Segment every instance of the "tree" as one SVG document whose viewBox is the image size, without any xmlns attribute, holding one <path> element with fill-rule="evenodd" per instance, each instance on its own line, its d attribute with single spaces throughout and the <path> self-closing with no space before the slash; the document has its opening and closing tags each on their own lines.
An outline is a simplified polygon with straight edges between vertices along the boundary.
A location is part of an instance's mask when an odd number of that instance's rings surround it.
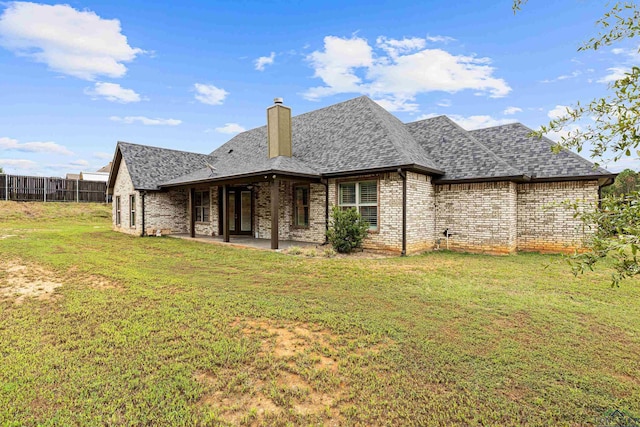
<svg viewBox="0 0 640 427">
<path fill-rule="evenodd" d="M 326 234 L 329 241 L 337 252 L 342 253 L 351 253 L 355 248 L 360 248 L 364 239 L 367 235 L 369 227 L 369 223 L 363 219 L 359 212 L 355 208 L 343 209 L 338 206 L 334 206 L 332 210 L 332 216 L 330 226 Z"/>
<path fill-rule="evenodd" d="M 558 152 L 562 148 L 576 149 L 579 153 L 585 146 L 591 146 L 591 156 L 598 161 L 607 153 L 617 160 L 624 156 L 640 155 L 640 89 L 639 84 L 640 68 L 634 66 L 619 79 L 611 83 L 605 96 L 585 103 L 579 102 L 568 108 L 565 115 L 551 121 L 533 134 L 540 136 L 552 131 L 558 132 L 563 130 L 567 133 L 560 140 L 555 148 Z M 581 214 L 581 219 L 588 224 L 595 225 L 597 230 L 586 245 L 587 252 L 572 256 L 569 260 L 575 274 L 593 269 L 596 263 L 608 257 L 612 258 L 616 272 L 613 277 L 613 284 L 618 285 L 624 278 L 640 274 L 640 264 L 636 255 L 640 245 L 640 194 L 632 191 L 623 195 L 607 197 L 601 203 L 601 207 L 595 212 Z M 598 34 L 579 47 L 578 51 L 598 50 L 603 47 L 625 42 L 640 35 L 640 8 L 632 2 L 619 1 L 612 4 L 596 23 L 600 30 Z M 514 0 L 513 6 L 514 14 L 520 10 L 527 0 Z M 620 180 L 631 180 L 631 174 L 627 173 Z"/>
<path fill-rule="evenodd" d="M 613 184 L 602 189 L 602 197 L 614 196 L 617 197 L 623 195 L 629 195 L 640 190 L 640 174 L 630 169 L 626 169 L 619 173 Z"/>
<path fill-rule="evenodd" d="M 0 174 L 3 174 L 4 172 L 2 167 L 0 167 Z"/>
</svg>

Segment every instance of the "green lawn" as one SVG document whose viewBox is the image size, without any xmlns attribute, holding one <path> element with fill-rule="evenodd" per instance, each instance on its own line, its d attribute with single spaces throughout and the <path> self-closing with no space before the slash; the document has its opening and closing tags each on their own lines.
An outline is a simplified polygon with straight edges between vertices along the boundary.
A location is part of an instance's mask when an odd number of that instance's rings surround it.
<svg viewBox="0 0 640 427">
<path fill-rule="evenodd" d="M 403 258 L 363 259 L 312 257 L 233 248 L 169 238 L 137 238 L 110 231 L 109 207 L 90 205 L 0 203 L 0 425 L 365 425 L 591 425 L 608 410 L 619 409 L 640 417 L 640 281 L 631 280 L 612 290 L 608 271 L 574 278 L 560 257 L 526 254 L 500 257 L 439 252 Z M 30 287 L 36 296 L 20 296 L 20 286 Z"/>
</svg>

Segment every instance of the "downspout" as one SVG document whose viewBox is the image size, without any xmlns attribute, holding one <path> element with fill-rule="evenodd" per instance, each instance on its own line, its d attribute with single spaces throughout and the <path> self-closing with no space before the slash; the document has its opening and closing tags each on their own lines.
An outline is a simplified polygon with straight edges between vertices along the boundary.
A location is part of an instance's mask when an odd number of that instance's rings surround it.
<svg viewBox="0 0 640 427">
<path fill-rule="evenodd" d="M 398 173 L 402 179 L 402 249 L 401 256 L 406 256 L 406 246 L 407 241 L 406 237 L 407 217 L 406 213 L 407 211 L 407 173 L 401 169 L 398 169 Z"/>
<path fill-rule="evenodd" d="M 141 213 L 142 219 L 141 224 L 142 226 L 141 237 L 145 237 L 145 199 L 146 191 L 142 191 L 140 192 L 141 196 Z"/>
<path fill-rule="evenodd" d="M 323 244 L 321 245 L 325 245 L 328 244 L 328 240 L 327 233 L 329 229 L 329 183 L 328 178 L 327 180 L 323 180 L 321 181 L 322 183 L 325 187 L 325 239 Z"/>
</svg>

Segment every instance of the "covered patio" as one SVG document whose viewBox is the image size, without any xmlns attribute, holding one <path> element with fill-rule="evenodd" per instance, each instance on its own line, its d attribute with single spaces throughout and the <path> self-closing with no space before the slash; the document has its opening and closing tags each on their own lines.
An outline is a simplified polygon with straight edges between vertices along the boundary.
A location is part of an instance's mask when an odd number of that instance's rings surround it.
<svg viewBox="0 0 640 427">
<path fill-rule="evenodd" d="M 191 237 L 190 233 L 180 233 L 176 234 L 170 234 L 169 237 L 178 238 L 205 243 L 226 245 L 231 246 L 257 249 L 262 250 L 272 250 L 272 243 L 271 239 L 267 239 L 255 238 L 251 236 L 235 235 L 229 236 L 229 241 L 225 241 L 223 236 L 194 235 L 196 237 Z M 285 250 L 292 247 L 307 248 L 315 247 L 319 249 L 323 245 L 309 242 L 305 242 L 290 240 L 278 240 L 278 248 L 281 250 Z"/>
</svg>

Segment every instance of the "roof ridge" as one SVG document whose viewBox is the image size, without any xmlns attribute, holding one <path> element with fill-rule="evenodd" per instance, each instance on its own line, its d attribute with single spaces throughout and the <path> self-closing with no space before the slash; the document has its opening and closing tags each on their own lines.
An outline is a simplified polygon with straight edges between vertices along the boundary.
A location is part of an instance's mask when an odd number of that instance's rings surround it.
<svg viewBox="0 0 640 427">
<path fill-rule="evenodd" d="M 181 153 L 200 155 L 204 156 L 211 157 L 211 155 L 202 153 L 187 151 L 183 150 L 179 150 L 167 148 L 148 145 L 133 143 L 128 142 L 124 141 L 118 141 L 117 143 L 117 147 L 122 145 L 127 146 L 127 145 L 155 149 L 161 150 L 170 151 Z"/>
<path fill-rule="evenodd" d="M 498 128 L 516 125 L 520 125 L 526 127 L 526 126 L 521 123 L 516 121 L 517 122 L 508 123 L 500 125 L 496 125 L 483 128 L 476 129 L 468 131 L 469 132 L 473 132 L 485 130 L 490 129 Z"/>
</svg>

